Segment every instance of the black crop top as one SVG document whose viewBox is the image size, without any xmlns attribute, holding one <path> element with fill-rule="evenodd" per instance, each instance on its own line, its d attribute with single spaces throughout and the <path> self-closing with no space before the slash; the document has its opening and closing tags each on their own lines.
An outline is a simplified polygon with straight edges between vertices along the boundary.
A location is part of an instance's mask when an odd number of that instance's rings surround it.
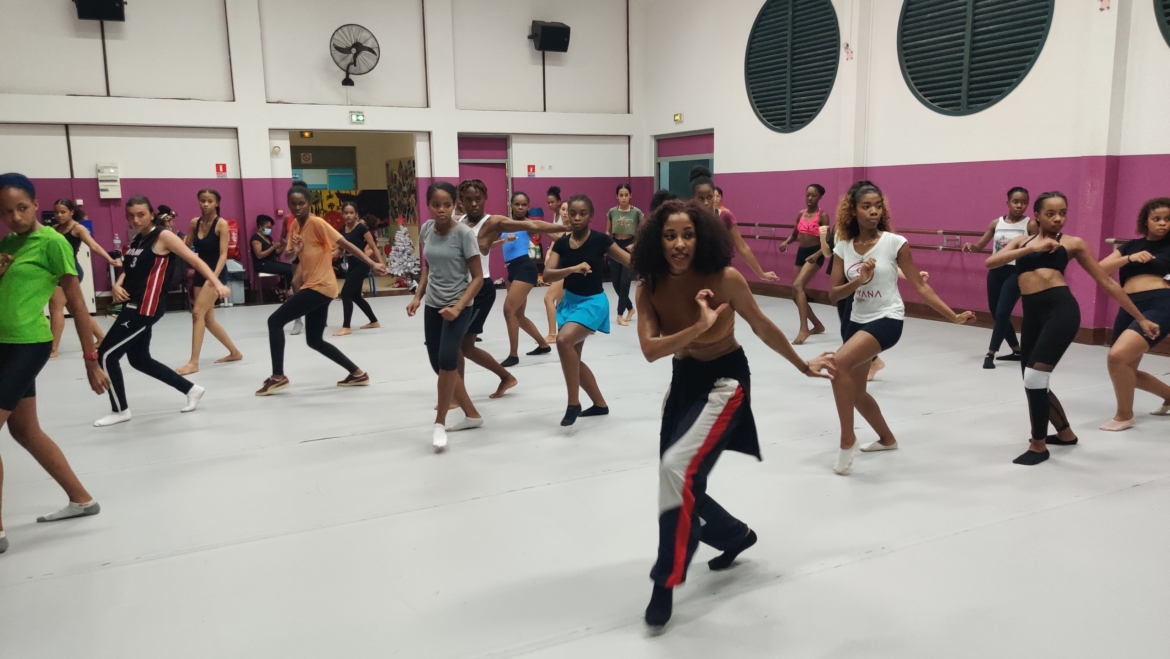
<svg viewBox="0 0 1170 659">
<path fill-rule="evenodd" d="M 1016 259 L 1016 267 L 1019 274 L 1044 269 L 1053 269 L 1063 274 L 1069 261 L 1069 257 L 1065 247 L 1061 244 L 1054 252 L 1032 252 Z M 1023 243 L 1022 247 L 1026 246 L 1037 237 L 1033 236 Z M 1055 239 L 1060 241 L 1060 234 Z"/>
<path fill-rule="evenodd" d="M 1124 285 L 1129 278 L 1140 275 L 1155 275 L 1163 278 L 1170 274 L 1170 237 L 1155 241 L 1142 238 L 1129 241 L 1119 248 L 1119 252 L 1127 257 L 1140 252 L 1149 251 L 1155 258 L 1147 263 L 1130 262 L 1121 267 L 1119 272 L 1121 284 Z"/>
</svg>

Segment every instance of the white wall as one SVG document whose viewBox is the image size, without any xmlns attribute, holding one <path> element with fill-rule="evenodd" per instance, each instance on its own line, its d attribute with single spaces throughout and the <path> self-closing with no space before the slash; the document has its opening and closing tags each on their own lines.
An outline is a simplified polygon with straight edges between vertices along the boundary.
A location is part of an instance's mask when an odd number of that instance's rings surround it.
<svg viewBox="0 0 1170 659">
<path fill-rule="evenodd" d="M 228 165 L 227 178 L 240 178 L 238 147 L 235 131 L 228 129 L 132 127 L 107 126 L 75 126 L 70 128 L 70 133 L 75 176 L 79 178 L 96 178 L 96 166 L 100 163 L 118 164 L 122 178 L 173 179 L 207 179 L 216 177 L 215 165 L 222 162 Z"/>
<path fill-rule="evenodd" d="M 527 135 L 514 135 L 511 139 L 511 160 L 510 171 L 517 177 L 525 177 L 528 164 L 537 165 L 537 177 L 571 178 L 582 177 L 623 177 L 628 175 L 628 141 L 626 137 L 603 136 Z"/>
<path fill-rule="evenodd" d="M 1127 62 L 1124 120 L 1120 151 L 1126 154 L 1170 154 L 1170 49 L 1158 26 L 1152 1 L 1137 1 L 1131 3 L 1130 41 Z"/>
<path fill-rule="evenodd" d="M 426 107 L 427 101 L 422 26 L 422 0 L 381 0 L 374 2 L 359 0 L 259 0 L 267 98 L 269 102 L 290 103 L 347 104 L 377 106 Z M 361 24 L 373 33 L 381 49 L 380 61 L 370 73 L 354 77 L 355 86 L 349 89 L 349 102 L 341 83 L 345 73 L 335 65 L 329 53 L 330 38 L 336 29 L 347 23 Z"/>
<path fill-rule="evenodd" d="M 0 124 L 0 172 L 18 171 L 32 178 L 70 178 L 70 171 L 68 150 L 64 125 L 42 125 Z"/>
<path fill-rule="evenodd" d="M 136 2 L 126 6 L 126 23 L 106 22 L 105 27 L 111 96 L 229 101 L 233 98 L 224 0 L 185 0 L 181 2 Z M 3 62 L 0 68 L 0 93 L 103 96 L 107 93 L 99 22 L 78 20 L 74 3 L 63 0 L 0 0 L 0 20 L 5 25 Z"/>
<path fill-rule="evenodd" d="M 601 113 L 627 113 L 627 51 L 626 0 L 493 0 L 453 0 L 454 16 L 452 38 L 454 51 L 456 106 L 461 109 L 542 112 L 545 102 L 540 54 L 528 38 L 532 19 L 566 23 L 571 29 L 569 53 L 546 53 L 547 107 L 549 112 Z"/>
<path fill-rule="evenodd" d="M 102 48 L 98 21 L 77 21 L 75 6 L 70 2 L 30 2 L 26 0 L 0 0 L 0 20 L 3 24 L 3 61 L 0 65 L 0 93 L 10 94 L 85 95 L 105 95 L 105 89 Z"/>
</svg>

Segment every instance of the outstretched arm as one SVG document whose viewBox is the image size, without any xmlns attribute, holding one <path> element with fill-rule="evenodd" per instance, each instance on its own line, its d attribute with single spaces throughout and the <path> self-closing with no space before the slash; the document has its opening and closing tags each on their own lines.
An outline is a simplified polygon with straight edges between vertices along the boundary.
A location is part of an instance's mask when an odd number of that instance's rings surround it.
<svg viewBox="0 0 1170 659">
<path fill-rule="evenodd" d="M 962 252 L 975 252 L 982 251 L 994 235 L 995 228 L 999 220 L 997 219 L 991 221 L 987 229 L 977 242 L 973 243 L 967 243 L 962 246 Z"/>
<path fill-rule="evenodd" d="M 79 237 L 91 250 L 91 252 L 98 254 L 110 264 L 116 267 L 121 267 L 122 263 L 121 259 L 113 259 L 103 247 L 98 244 L 87 229 L 84 226 L 78 225 L 75 230 L 80 232 Z"/>
<path fill-rule="evenodd" d="M 737 250 L 744 259 L 750 269 L 761 279 L 765 281 L 775 281 L 780 278 L 773 272 L 764 272 L 758 262 L 751 249 L 742 236 L 737 226 L 733 225 L 730 230 L 734 244 Z"/>
<path fill-rule="evenodd" d="M 615 243 L 612 243 L 607 250 L 607 256 L 612 260 L 616 261 L 623 266 L 629 268 L 631 261 L 631 253 L 621 247 Z"/>
<path fill-rule="evenodd" d="M 185 245 L 184 241 L 180 239 L 172 232 L 168 230 L 163 230 L 156 241 L 161 244 L 170 252 L 180 257 L 204 277 L 208 284 L 213 285 L 220 299 L 230 296 L 230 289 L 223 284 L 207 264 Z"/>
<path fill-rule="evenodd" d="M 1120 306 L 1136 320 L 1149 338 L 1154 339 L 1159 335 L 1160 327 L 1155 323 L 1148 320 L 1136 306 L 1118 283 L 1111 278 L 1092 258 L 1087 247 L 1083 240 L 1079 238 L 1072 238 L 1071 252 L 1082 267 L 1106 292 L 1118 302 Z"/>
<path fill-rule="evenodd" d="M 933 290 L 925 281 L 916 265 L 914 264 L 909 244 L 904 244 L 899 250 L 897 255 L 899 268 L 905 275 L 906 279 L 915 289 L 925 302 L 945 319 L 958 324 L 965 324 L 974 321 L 974 312 L 966 311 L 957 315 Z"/>
<path fill-rule="evenodd" d="M 728 295 L 732 309 L 748 322 L 753 331 L 768 347 L 791 363 L 800 372 L 811 377 L 831 377 L 834 367 L 831 357 L 824 355 L 807 362 L 799 356 L 784 334 L 759 308 L 754 296 L 742 274 L 733 268 L 725 268 L 723 278 L 724 292 Z M 821 373 L 827 369 L 829 373 Z"/>
</svg>

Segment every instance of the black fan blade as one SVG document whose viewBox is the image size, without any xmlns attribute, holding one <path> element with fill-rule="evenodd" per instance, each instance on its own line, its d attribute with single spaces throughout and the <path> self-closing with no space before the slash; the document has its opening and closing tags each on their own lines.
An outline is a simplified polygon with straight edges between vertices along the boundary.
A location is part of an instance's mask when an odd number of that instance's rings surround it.
<svg viewBox="0 0 1170 659">
<path fill-rule="evenodd" d="M 345 54 L 350 54 L 352 50 L 352 47 L 342 47 L 335 44 L 333 46 L 334 50 L 340 53 Z"/>
</svg>

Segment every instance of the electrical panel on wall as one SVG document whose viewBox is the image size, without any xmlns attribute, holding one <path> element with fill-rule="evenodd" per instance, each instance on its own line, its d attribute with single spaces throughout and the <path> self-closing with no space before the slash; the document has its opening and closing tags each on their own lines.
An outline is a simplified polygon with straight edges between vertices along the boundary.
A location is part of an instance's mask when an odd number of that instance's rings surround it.
<svg viewBox="0 0 1170 659">
<path fill-rule="evenodd" d="M 122 195 L 121 190 L 119 168 L 117 164 L 97 164 L 97 174 L 99 189 L 99 197 L 102 199 L 121 199 Z"/>
</svg>

